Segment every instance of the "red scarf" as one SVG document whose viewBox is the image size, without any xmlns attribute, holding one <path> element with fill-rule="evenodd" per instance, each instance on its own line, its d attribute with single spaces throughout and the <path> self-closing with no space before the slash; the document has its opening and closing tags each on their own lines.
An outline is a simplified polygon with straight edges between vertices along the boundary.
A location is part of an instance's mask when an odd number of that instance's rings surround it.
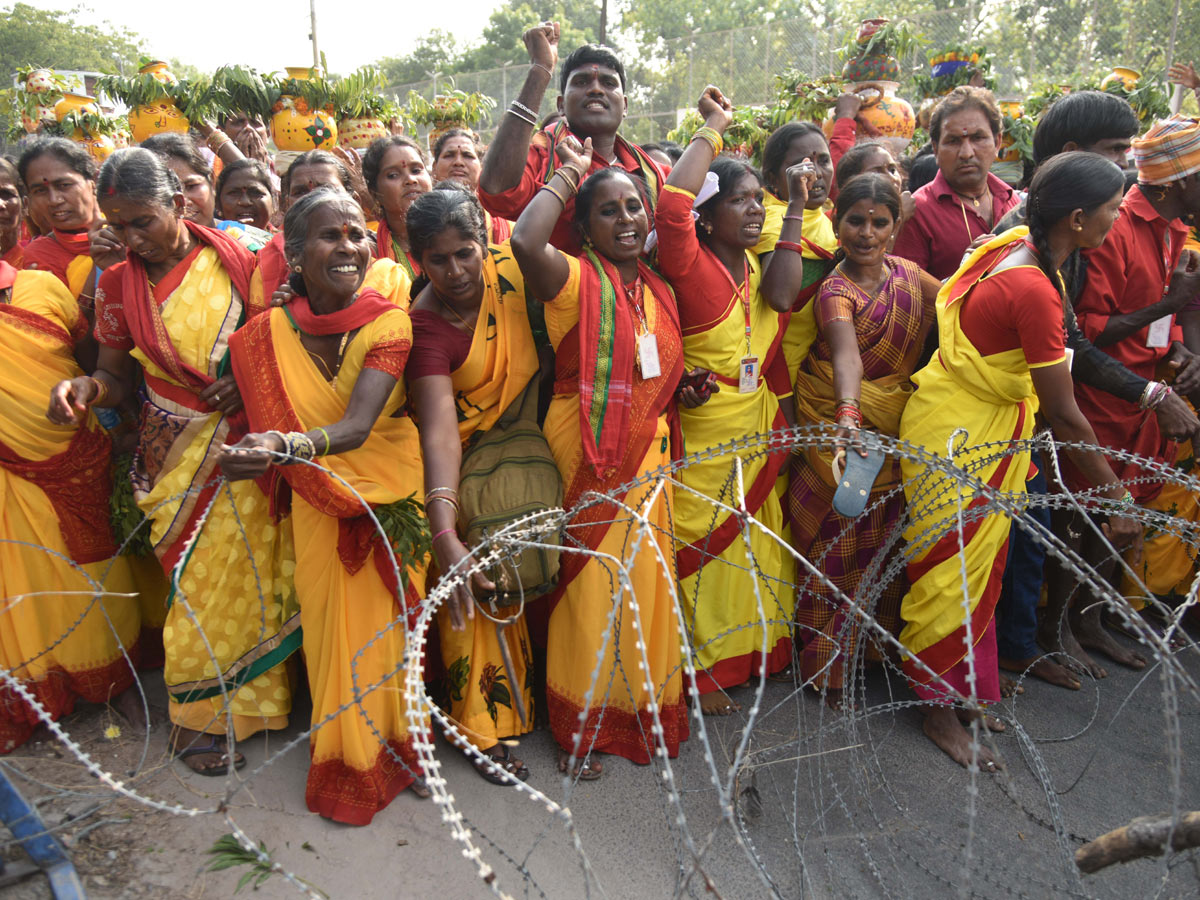
<svg viewBox="0 0 1200 900">
<path fill-rule="evenodd" d="M 281 285 L 288 281 L 290 273 L 284 250 L 284 235 L 280 232 L 273 236 L 271 240 L 258 251 L 257 264 L 262 284 L 264 309 L 269 307 L 270 297 Z M 263 311 L 256 309 L 250 312 L 257 313 Z"/>
<path fill-rule="evenodd" d="M 129 251 L 121 282 L 123 302 L 130 337 L 156 366 L 192 392 L 198 394 L 214 382 L 214 378 L 184 362 L 171 342 L 161 317 L 159 305 L 152 294 L 149 279 L 141 258 Z M 249 295 L 251 276 L 255 267 L 255 256 L 226 233 L 202 226 L 186 219 L 182 222 L 202 244 L 213 248 L 244 305 Z"/>
<path fill-rule="evenodd" d="M 675 392 L 684 371 L 682 338 L 677 308 L 670 286 L 652 269 L 639 259 L 639 274 L 657 302 L 656 335 L 661 372 L 656 378 L 644 380 L 634 370 L 636 344 L 633 316 L 624 297 L 615 303 L 611 317 L 615 339 L 603 342 L 612 346 L 611 373 L 608 383 L 608 410 L 602 420 L 598 445 L 594 441 L 584 396 L 596 397 L 596 371 L 606 369 L 600 335 L 606 316 L 604 295 L 608 292 L 594 263 L 581 259 L 580 284 L 580 322 L 562 341 L 557 352 L 555 394 L 580 392 L 581 437 L 585 458 L 564 490 L 564 507 L 570 509 L 589 491 L 604 493 L 637 477 L 638 470 L 656 434 L 658 417 L 671 410 Z M 598 547 L 612 521 L 612 509 L 602 504 L 593 504 L 572 517 L 572 535 L 590 547 Z M 560 563 L 559 586 L 552 596 L 551 606 L 590 558 L 583 554 L 567 554 Z M 611 287 L 623 284 L 620 276 L 606 259 L 596 257 Z M 614 386 L 623 384 L 624 397 L 614 397 Z"/>
<path fill-rule="evenodd" d="M 386 312 L 397 307 L 376 290 L 368 288 L 362 291 L 351 304 L 333 313 L 318 314 L 313 311 L 307 297 L 297 297 L 285 307 L 288 316 L 302 332 L 312 335 L 342 334 L 362 327 Z"/>
<path fill-rule="evenodd" d="M 404 606 L 392 565 L 394 554 L 358 501 L 343 492 L 323 469 L 303 464 L 272 466 L 269 473 L 271 487 L 267 492 L 274 510 L 281 511 L 290 505 L 289 491 L 294 491 L 318 511 L 339 520 L 338 556 L 345 569 L 352 575 L 360 570 L 369 556 L 373 558 L 378 574 L 397 599 L 397 605 Z M 252 429 L 259 431 L 276 430 L 285 432 L 306 430 L 289 399 L 273 342 L 271 315 L 256 316 L 230 338 L 231 360 Z M 339 315 L 345 331 L 362 326 L 396 307 L 377 292 L 367 288 L 352 305 L 331 315 L 315 316 L 304 300 L 302 313 L 299 299 L 285 308 L 299 328 L 310 333 L 340 333 L 331 326 L 324 331 L 308 330 L 313 325 L 323 328 Z M 420 601 L 410 583 L 407 607 L 410 614 L 415 613 Z"/>
<path fill-rule="evenodd" d="M 74 233 L 55 230 L 32 241 L 24 249 L 24 268 L 48 271 L 57 276 L 63 283 L 67 285 L 67 269 L 77 257 L 87 255 L 90 251 L 90 236 L 88 232 Z"/>
</svg>

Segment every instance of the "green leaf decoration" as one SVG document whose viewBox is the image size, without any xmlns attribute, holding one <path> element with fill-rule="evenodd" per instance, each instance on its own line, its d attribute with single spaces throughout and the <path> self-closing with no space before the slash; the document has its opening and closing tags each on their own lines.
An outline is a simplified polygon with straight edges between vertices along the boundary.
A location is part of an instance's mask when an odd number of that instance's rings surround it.
<svg viewBox="0 0 1200 900">
<path fill-rule="evenodd" d="M 489 698 L 495 703 L 511 709 L 511 696 L 507 685 L 503 683 L 502 678 L 498 678 L 491 691 Z"/>
<path fill-rule="evenodd" d="M 502 296 L 508 293 L 515 293 L 518 291 L 513 284 L 507 279 L 504 276 L 497 273 L 497 278 L 501 296 Z"/>
<path fill-rule="evenodd" d="M 114 469 L 118 476 L 113 478 L 113 488 L 110 498 L 110 521 L 114 538 L 118 546 L 125 544 L 122 555 L 135 556 L 147 556 L 153 553 L 152 543 L 150 537 L 150 524 L 137 504 L 134 495 L 132 480 L 127 474 L 131 468 L 132 454 L 124 454 L 114 462 Z"/>
<path fill-rule="evenodd" d="M 415 493 L 399 501 L 375 507 L 373 511 L 396 555 L 398 564 L 402 570 L 413 568 L 425 560 L 431 549 L 431 536 L 423 505 L 415 499 Z"/>
<path fill-rule="evenodd" d="M 469 676 L 469 657 L 463 656 L 455 660 L 449 667 L 447 671 L 449 691 L 453 700 L 460 703 L 463 699 Z"/>
</svg>

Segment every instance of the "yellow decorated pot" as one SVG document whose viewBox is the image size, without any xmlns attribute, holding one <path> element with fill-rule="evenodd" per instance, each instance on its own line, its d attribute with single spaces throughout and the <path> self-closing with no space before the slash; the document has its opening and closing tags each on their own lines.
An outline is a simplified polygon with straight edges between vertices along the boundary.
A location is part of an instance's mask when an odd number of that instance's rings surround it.
<svg viewBox="0 0 1200 900">
<path fill-rule="evenodd" d="M 59 123 L 69 114 L 75 112 L 84 112 L 98 115 L 98 109 L 95 98 L 84 94 L 67 93 L 54 105 L 54 114 Z"/>
<path fill-rule="evenodd" d="M 858 127 L 856 143 L 876 141 L 885 145 L 895 158 L 900 158 L 911 141 L 916 127 L 916 117 L 912 106 L 904 99 L 895 94 L 899 83 L 887 81 L 865 83 L 853 83 L 847 90 L 861 95 L 863 102 L 856 119 L 861 124 L 869 127 Z M 834 120 L 831 115 L 822 126 L 828 138 L 832 133 Z"/>
<path fill-rule="evenodd" d="M 337 121 L 337 144 L 345 149 L 366 150 L 374 140 L 388 136 L 389 132 L 387 127 L 381 119 L 375 118 L 350 118 Z"/>
<path fill-rule="evenodd" d="M 1100 84 L 1101 90 L 1106 90 L 1112 83 L 1120 83 L 1126 92 L 1131 93 L 1136 90 L 1142 74 L 1137 70 L 1126 67 L 1113 67 L 1112 72 L 1103 79 Z"/>
<path fill-rule="evenodd" d="M 163 61 L 153 61 L 144 66 L 139 69 L 139 74 L 149 74 L 162 83 L 167 84 L 173 84 L 177 83 L 176 77 L 169 71 L 168 64 Z"/>
<path fill-rule="evenodd" d="M 97 163 L 103 163 L 116 149 L 114 140 L 106 135 L 94 135 L 77 128 L 70 137 L 73 141 L 82 145 Z"/>
<path fill-rule="evenodd" d="M 139 106 L 129 112 L 128 119 L 134 142 L 140 143 L 155 134 L 168 132 L 187 133 L 189 126 L 189 121 L 170 99 L 165 99 L 151 105 Z"/>
<path fill-rule="evenodd" d="M 285 95 L 276 103 L 271 120 L 271 133 L 276 147 L 280 150 L 300 152 L 317 149 L 331 150 L 336 144 L 338 132 L 332 113 L 325 110 L 310 110 L 303 98 Z"/>
<path fill-rule="evenodd" d="M 288 78 L 296 80 L 311 80 L 314 70 L 309 67 L 285 67 Z"/>
</svg>

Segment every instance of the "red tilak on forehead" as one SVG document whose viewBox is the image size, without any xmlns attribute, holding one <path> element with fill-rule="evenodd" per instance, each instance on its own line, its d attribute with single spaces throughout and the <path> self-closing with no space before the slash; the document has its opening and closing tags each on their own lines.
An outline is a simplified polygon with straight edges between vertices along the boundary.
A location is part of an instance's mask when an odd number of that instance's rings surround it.
<svg viewBox="0 0 1200 900">
<path fill-rule="evenodd" d="M 342 227 L 343 235 L 349 235 L 349 223 L 344 222 Z"/>
</svg>

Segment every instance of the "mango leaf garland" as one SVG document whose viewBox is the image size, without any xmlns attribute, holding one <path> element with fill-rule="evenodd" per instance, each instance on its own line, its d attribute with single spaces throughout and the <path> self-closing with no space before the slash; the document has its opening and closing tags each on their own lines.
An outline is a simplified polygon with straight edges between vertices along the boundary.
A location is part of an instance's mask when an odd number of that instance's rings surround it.
<svg viewBox="0 0 1200 900">
<path fill-rule="evenodd" d="M 394 551 L 401 570 L 410 569 L 422 564 L 431 550 L 431 536 L 423 505 L 412 495 L 393 503 L 377 506 L 373 511 Z"/>
</svg>

